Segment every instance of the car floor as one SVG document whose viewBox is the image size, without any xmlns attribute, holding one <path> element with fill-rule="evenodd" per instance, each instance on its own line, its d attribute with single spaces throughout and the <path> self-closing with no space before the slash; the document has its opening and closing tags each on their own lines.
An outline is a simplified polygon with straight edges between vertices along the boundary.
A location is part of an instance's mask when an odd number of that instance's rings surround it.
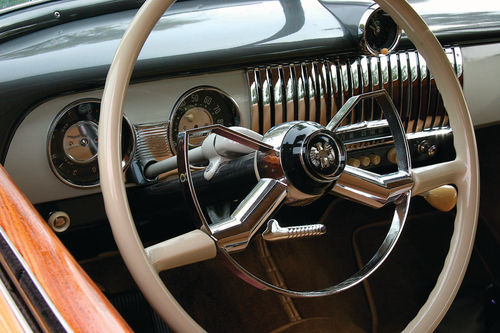
<svg viewBox="0 0 500 333">
<path fill-rule="evenodd" d="M 208 332 L 393 332 L 402 330 L 418 311 L 435 283 L 446 254 L 452 230 L 454 213 L 441 213 L 429 206 L 423 199 L 413 199 L 411 212 L 400 240 L 389 258 L 366 282 L 337 295 L 320 298 L 291 298 L 252 287 L 234 275 L 221 260 L 216 259 L 163 272 L 162 276 L 167 286 L 182 305 Z M 311 290 L 324 288 L 346 279 L 373 255 L 385 236 L 393 211 L 391 207 L 375 210 L 339 199 L 326 198 L 303 209 L 293 207 L 282 209 L 277 217 L 283 226 L 320 221 L 327 226 L 328 234 L 315 238 L 267 243 L 257 236 L 245 251 L 234 255 L 244 267 L 256 275 L 295 290 Z M 118 255 L 110 253 L 81 263 L 88 273 L 101 287 L 136 331 L 151 332 L 164 332 L 168 331 L 140 294 Z M 464 284 L 452 308 L 437 331 L 451 333 L 462 320 L 470 325 L 462 332 L 487 332 L 489 317 L 485 300 L 494 282 L 491 272 L 476 246 Z"/>
</svg>

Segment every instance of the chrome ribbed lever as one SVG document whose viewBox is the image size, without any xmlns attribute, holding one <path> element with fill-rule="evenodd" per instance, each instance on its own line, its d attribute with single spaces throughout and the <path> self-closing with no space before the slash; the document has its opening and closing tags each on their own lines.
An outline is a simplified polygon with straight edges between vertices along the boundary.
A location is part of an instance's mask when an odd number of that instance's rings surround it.
<svg viewBox="0 0 500 333">
<path fill-rule="evenodd" d="M 326 233 L 326 227 L 322 224 L 315 224 L 299 226 L 287 227 L 281 227 L 276 219 L 272 219 L 268 221 L 266 230 L 262 234 L 263 239 L 267 241 L 274 241 L 286 239 L 296 239 L 309 237 L 313 237 L 322 235 Z"/>
</svg>

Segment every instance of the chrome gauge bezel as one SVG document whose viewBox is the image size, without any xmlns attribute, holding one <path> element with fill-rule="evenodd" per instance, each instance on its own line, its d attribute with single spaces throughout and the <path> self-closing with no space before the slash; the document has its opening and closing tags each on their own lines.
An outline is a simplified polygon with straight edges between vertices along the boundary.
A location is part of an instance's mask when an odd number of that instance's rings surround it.
<svg viewBox="0 0 500 333">
<path fill-rule="evenodd" d="M 358 37 L 360 40 L 360 45 L 361 49 L 365 54 L 377 56 L 381 54 L 381 52 L 371 47 L 367 39 L 366 28 L 373 16 L 379 12 L 383 11 L 378 4 L 373 4 L 365 11 L 360 20 L 358 27 Z M 388 53 L 392 52 L 397 46 L 401 38 L 402 34 L 402 30 L 400 26 L 395 22 L 397 28 L 394 39 L 391 44 L 387 49 Z"/>
<path fill-rule="evenodd" d="M 179 113 L 181 104 L 187 100 L 191 95 L 204 91 L 211 91 L 217 93 L 230 102 L 234 107 L 234 112 L 233 116 L 235 120 L 233 124 L 222 124 L 228 126 L 239 126 L 241 122 L 241 112 L 238 103 L 228 94 L 222 90 L 218 88 L 211 86 L 198 86 L 189 90 L 182 94 L 176 102 L 170 114 L 169 118 L 168 131 L 169 145 L 173 153 L 176 154 L 177 152 L 176 146 L 177 138 L 174 138 L 174 127 L 175 123 L 174 119 Z"/>
<path fill-rule="evenodd" d="M 97 170 L 97 180 L 89 184 L 81 184 L 60 173 L 58 169 L 54 164 L 52 156 L 52 138 L 54 133 L 62 118 L 70 111 L 82 104 L 93 103 L 101 104 L 101 100 L 96 98 L 83 98 L 75 101 L 67 105 L 60 111 L 52 122 L 47 135 L 47 158 L 51 169 L 55 176 L 64 184 L 76 188 L 85 189 L 98 187 L 100 184 Z M 126 116 L 124 114 L 123 119 L 124 125 L 128 130 L 130 137 L 130 153 L 123 160 L 123 171 L 126 171 L 134 157 L 136 146 L 136 134 L 132 125 Z M 87 163 L 82 163 L 83 166 L 94 162 L 98 163 L 96 158 Z M 67 158 L 71 160 L 71 156 L 66 156 Z"/>
</svg>

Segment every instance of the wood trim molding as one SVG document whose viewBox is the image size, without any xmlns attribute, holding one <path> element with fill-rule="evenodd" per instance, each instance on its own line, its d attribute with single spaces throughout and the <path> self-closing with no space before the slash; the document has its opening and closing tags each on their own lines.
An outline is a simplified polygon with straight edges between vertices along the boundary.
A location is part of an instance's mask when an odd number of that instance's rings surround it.
<svg viewBox="0 0 500 333">
<path fill-rule="evenodd" d="M 80 332 L 132 332 L 130 328 L 121 316 L 78 264 L 24 195 L 14 183 L 2 166 L 0 164 L 0 225 L 10 240 L 17 249 L 49 298 L 71 329 Z"/>
</svg>

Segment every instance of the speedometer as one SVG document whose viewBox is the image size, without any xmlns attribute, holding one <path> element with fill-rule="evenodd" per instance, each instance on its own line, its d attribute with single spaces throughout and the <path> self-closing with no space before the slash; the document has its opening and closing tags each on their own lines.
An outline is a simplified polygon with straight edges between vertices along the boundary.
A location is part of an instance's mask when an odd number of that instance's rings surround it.
<svg viewBox="0 0 500 333">
<path fill-rule="evenodd" d="M 173 151 L 177 152 L 177 138 L 179 133 L 186 130 L 216 124 L 220 124 L 226 126 L 232 126 L 239 125 L 240 121 L 239 111 L 235 101 L 224 92 L 214 87 L 202 86 L 190 90 L 183 94 L 176 103 L 171 115 L 169 127 L 170 144 Z M 191 138 L 190 143 L 191 147 L 200 146 L 204 139 L 204 135 Z"/>
</svg>

